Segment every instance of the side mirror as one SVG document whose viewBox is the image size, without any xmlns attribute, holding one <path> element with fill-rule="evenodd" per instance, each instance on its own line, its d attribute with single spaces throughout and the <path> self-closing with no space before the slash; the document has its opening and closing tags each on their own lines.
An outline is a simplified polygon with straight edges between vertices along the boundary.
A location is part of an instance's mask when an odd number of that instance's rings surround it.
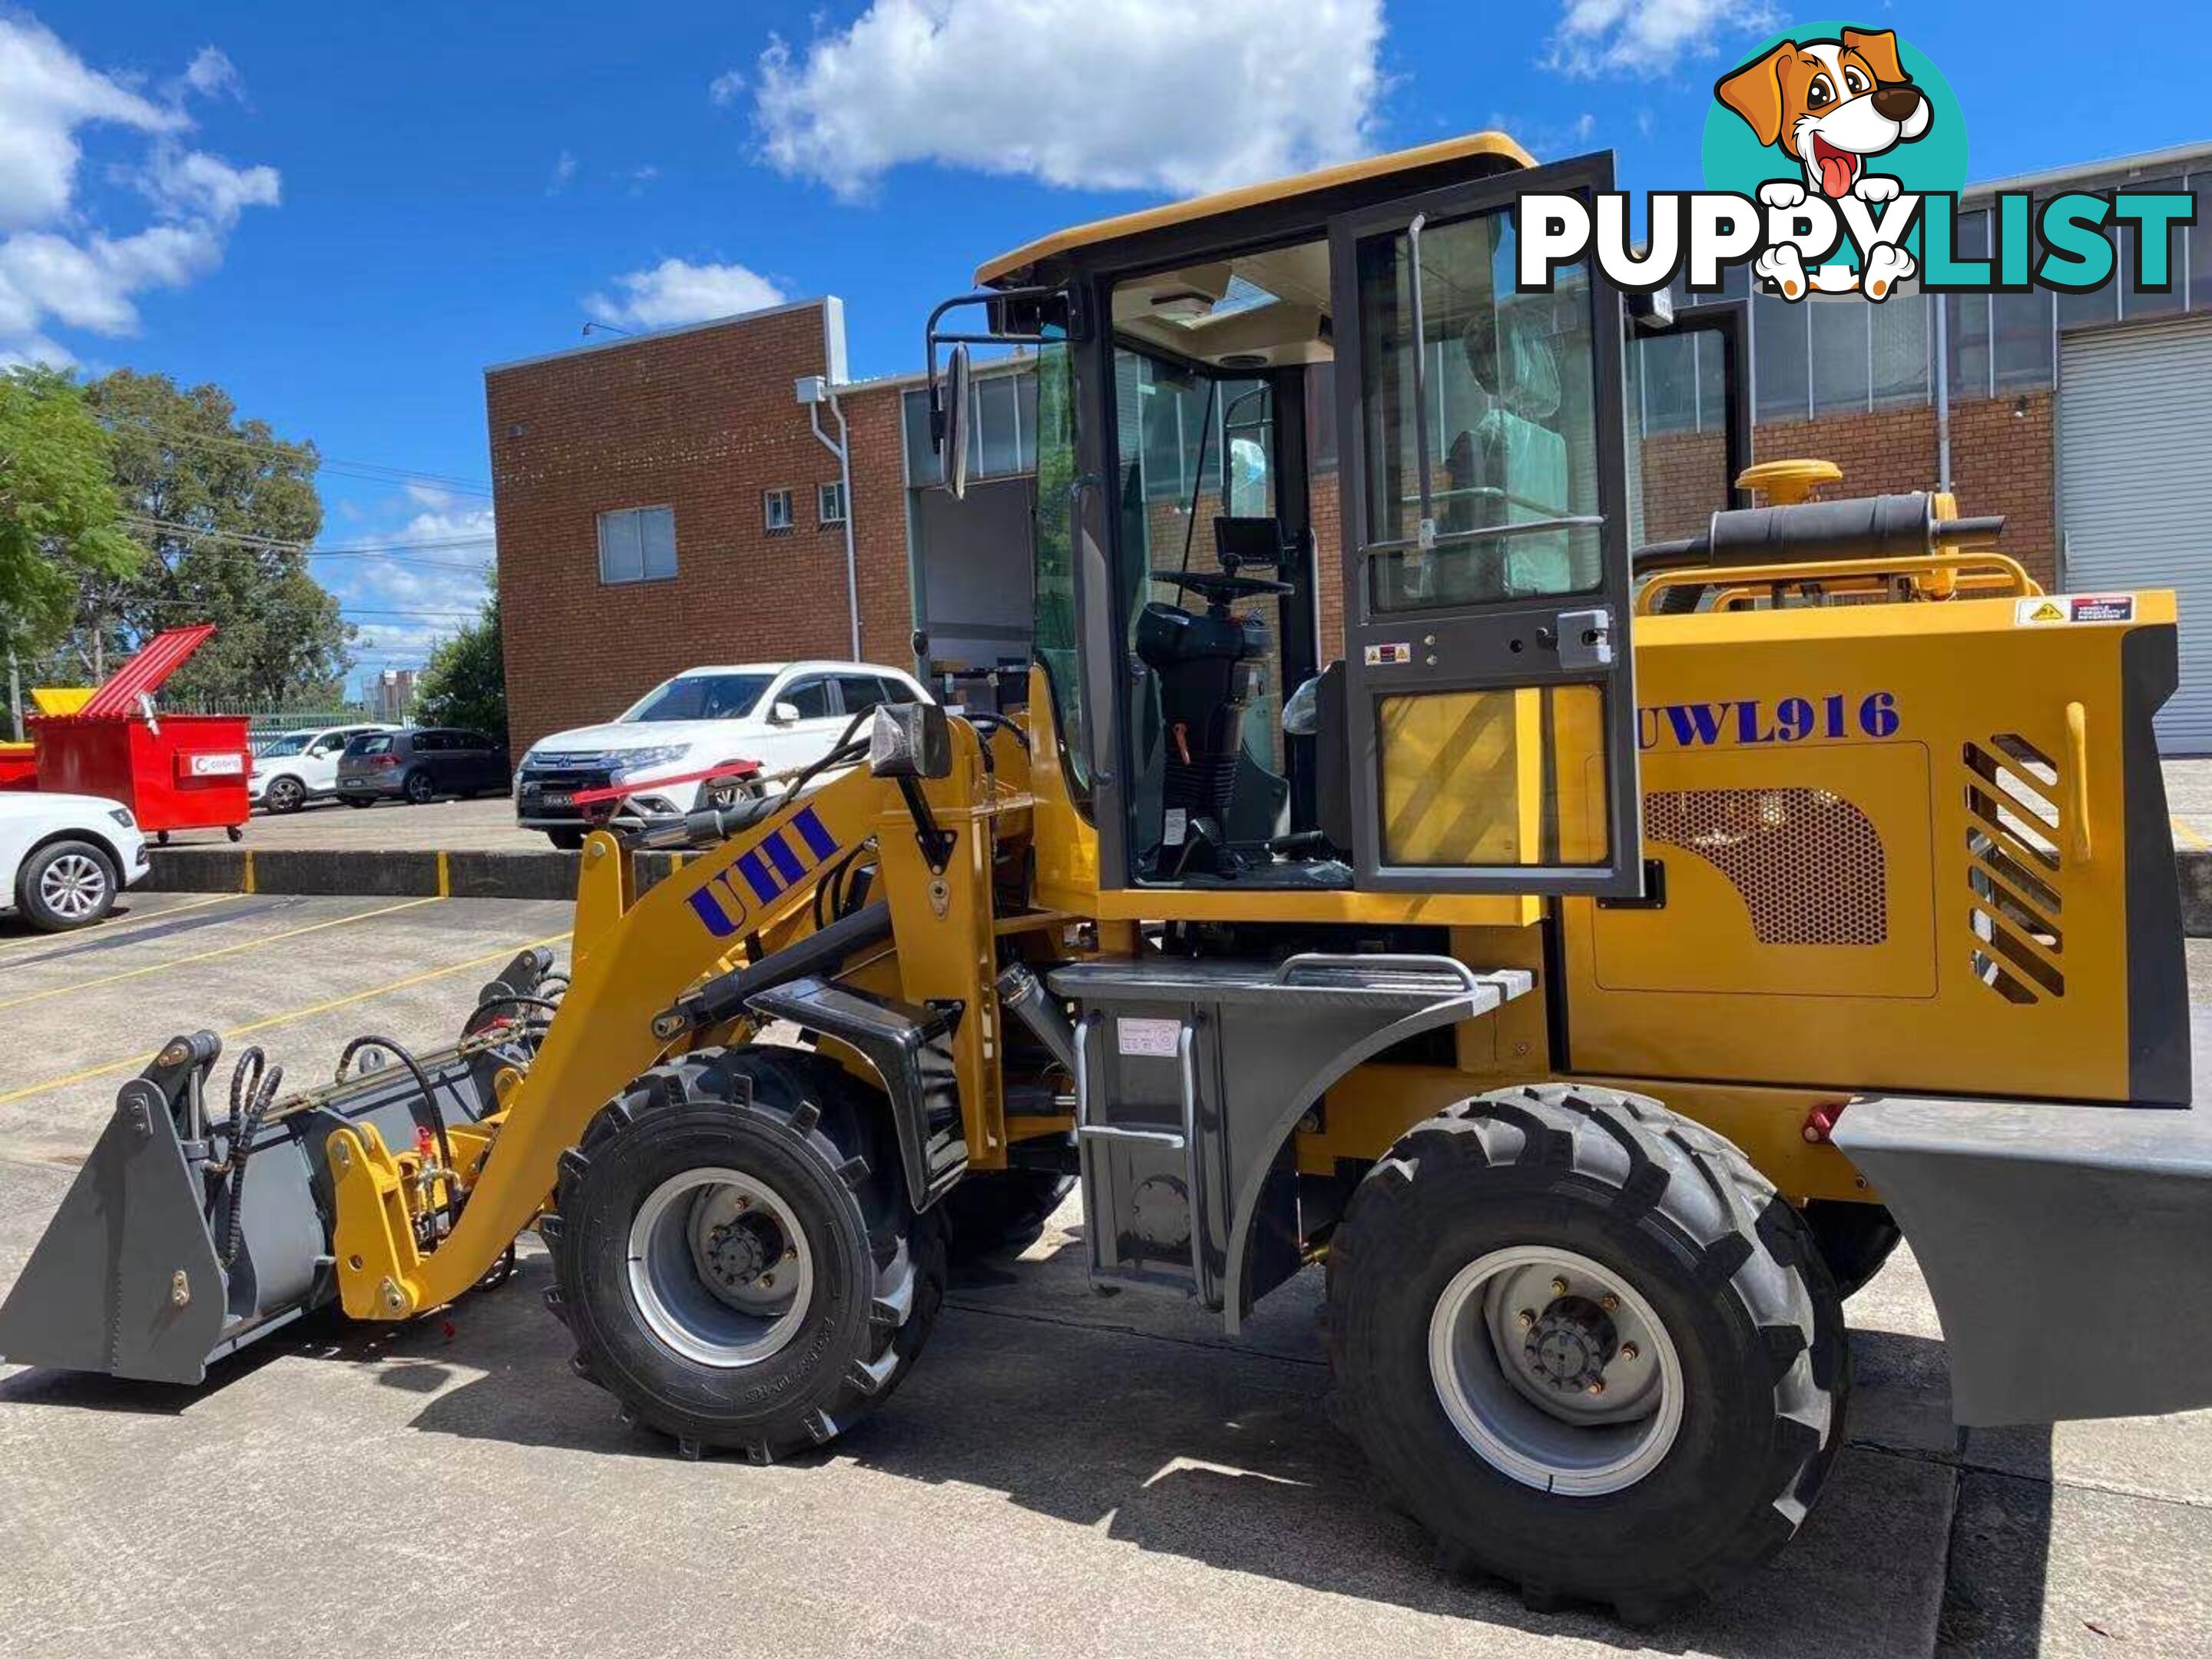
<svg viewBox="0 0 2212 1659">
<path fill-rule="evenodd" d="M 940 395 L 943 398 L 940 447 L 944 484 L 956 500 L 964 499 L 968 463 L 968 448 L 965 431 L 969 412 L 971 368 L 969 349 L 964 343 L 953 347 Z"/>
<path fill-rule="evenodd" d="M 768 717 L 772 725 L 785 726 L 796 724 L 801 718 L 800 711 L 795 703 L 781 699 L 773 704 Z"/>
<path fill-rule="evenodd" d="M 951 748 L 947 713 L 935 702 L 902 703 L 881 703 L 874 708 L 870 733 L 868 766 L 872 775 L 884 778 L 943 778 L 951 771 Z"/>
</svg>

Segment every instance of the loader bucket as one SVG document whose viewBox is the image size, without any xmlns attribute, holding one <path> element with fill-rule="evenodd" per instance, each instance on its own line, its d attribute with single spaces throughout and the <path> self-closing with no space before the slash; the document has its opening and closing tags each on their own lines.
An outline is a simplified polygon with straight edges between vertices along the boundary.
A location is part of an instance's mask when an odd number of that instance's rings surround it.
<svg viewBox="0 0 2212 1659">
<path fill-rule="evenodd" d="M 493 1080 L 505 1066 L 526 1067 L 534 1042 L 529 1027 L 497 1022 L 503 999 L 532 995 L 551 963 L 548 952 L 525 951 L 485 988 L 458 1042 L 416 1059 L 423 1076 L 395 1064 L 276 1100 L 244 1137 L 232 1117 L 211 1118 L 212 1073 L 223 1045 L 212 1031 L 178 1036 L 119 1091 L 113 1114 L 0 1310 L 0 1361 L 183 1384 L 200 1383 L 213 1361 L 337 1298 L 331 1240 L 335 1210 L 323 1145 L 334 1128 L 368 1121 L 393 1146 L 412 1145 L 418 1130 L 477 1121 L 497 1108 Z"/>
</svg>

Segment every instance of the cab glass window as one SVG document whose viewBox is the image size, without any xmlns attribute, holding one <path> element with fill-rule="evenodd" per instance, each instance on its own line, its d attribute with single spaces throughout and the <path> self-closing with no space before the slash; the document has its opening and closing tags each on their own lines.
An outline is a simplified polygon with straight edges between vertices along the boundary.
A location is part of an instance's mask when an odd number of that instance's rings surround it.
<svg viewBox="0 0 2212 1659">
<path fill-rule="evenodd" d="M 1587 266 L 1562 267 L 1552 294 L 1515 292 L 1516 231 L 1504 210 L 1425 227 L 1419 242 L 1419 333 L 1412 237 L 1403 232 L 1366 239 L 1359 245 L 1358 280 L 1362 333 L 1369 604 L 1380 613 L 1588 592 L 1601 585 L 1601 563 L 1593 310 Z M 1420 489 L 1422 445 L 1425 441 L 1431 491 L 1425 526 Z"/>
</svg>

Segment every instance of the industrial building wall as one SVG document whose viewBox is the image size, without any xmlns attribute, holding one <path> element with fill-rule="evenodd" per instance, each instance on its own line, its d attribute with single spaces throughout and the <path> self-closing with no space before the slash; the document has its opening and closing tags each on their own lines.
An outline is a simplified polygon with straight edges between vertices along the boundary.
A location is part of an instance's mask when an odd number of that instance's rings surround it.
<svg viewBox="0 0 2212 1659">
<path fill-rule="evenodd" d="M 817 487 L 838 482 L 838 461 L 814 436 L 793 392 L 795 378 L 830 371 L 823 303 L 812 303 L 491 369 L 485 384 L 500 558 L 500 591 L 513 742 L 517 751 L 553 729 L 611 718 L 665 677 L 696 664 L 850 655 L 850 628 L 842 529 L 822 518 Z M 844 398 L 854 454 L 854 510 L 866 655 L 903 667 L 909 665 L 905 526 L 896 397 L 858 390 Z M 653 580 L 605 580 L 600 556 L 601 514 L 665 507 L 672 520 L 674 573 Z M 790 526 L 769 529 L 763 495 L 789 490 Z"/>
</svg>

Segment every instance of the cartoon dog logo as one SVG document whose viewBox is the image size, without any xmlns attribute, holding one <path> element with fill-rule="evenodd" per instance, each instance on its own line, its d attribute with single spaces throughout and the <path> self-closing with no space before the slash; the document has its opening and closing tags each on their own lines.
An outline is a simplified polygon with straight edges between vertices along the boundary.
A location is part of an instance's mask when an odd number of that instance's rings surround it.
<svg viewBox="0 0 2212 1659">
<path fill-rule="evenodd" d="M 1933 120 L 1932 103 L 1900 63 L 1894 32 L 1844 27 L 1838 40 L 1784 40 L 1715 83 L 1715 97 L 1750 126 L 1761 145 L 1779 149 L 1801 168 L 1803 180 L 1770 180 L 1758 193 L 1766 205 L 1787 209 L 1805 202 L 1808 190 L 1831 199 L 1854 197 L 1870 204 L 1893 200 L 1901 189 L 1898 179 L 1869 173 L 1867 161 L 1925 136 Z M 1869 298 L 1884 298 L 1916 265 L 1903 249 L 1884 246 L 1871 251 L 1863 284 Z M 1753 268 L 1793 300 L 1808 285 L 1796 249 L 1784 246 L 1763 254 Z M 1830 266 L 1813 286 L 1856 288 L 1862 279 Z"/>
</svg>

